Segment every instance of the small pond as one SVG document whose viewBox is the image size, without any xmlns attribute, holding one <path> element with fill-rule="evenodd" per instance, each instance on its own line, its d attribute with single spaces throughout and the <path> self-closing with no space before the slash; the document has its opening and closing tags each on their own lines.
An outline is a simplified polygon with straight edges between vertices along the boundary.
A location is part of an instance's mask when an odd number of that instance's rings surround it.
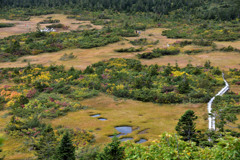
<svg viewBox="0 0 240 160">
<path fill-rule="evenodd" d="M 128 134 L 132 132 L 132 127 L 128 126 L 118 126 L 120 127 L 115 127 L 116 130 L 120 132 L 120 133 L 124 135 Z"/>
<path fill-rule="evenodd" d="M 133 131 L 131 126 L 119 126 L 114 128 L 119 132 L 121 133 L 117 135 L 115 136 L 118 137 L 119 137 L 123 135 L 127 135 L 128 134 L 133 132 L 131 131 Z M 115 137 L 113 136 L 115 135 L 112 135 L 108 137 L 112 138 Z M 125 138 L 122 139 L 124 140 L 119 139 L 122 141 L 125 141 Z"/>
<path fill-rule="evenodd" d="M 142 143 L 143 143 L 147 141 L 147 140 L 143 138 L 141 139 L 140 140 L 135 143 L 139 143 L 137 144 Z"/>
<path fill-rule="evenodd" d="M 93 117 L 99 117 L 101 115 L 99 114 L 96 114 L 92 115 L 89 116 Z"/>
<path fill-rule="evenodd" d="M 108 119 L 104 118 L 97 118 L 102 121 L 106 121 Z"/>
</svg>

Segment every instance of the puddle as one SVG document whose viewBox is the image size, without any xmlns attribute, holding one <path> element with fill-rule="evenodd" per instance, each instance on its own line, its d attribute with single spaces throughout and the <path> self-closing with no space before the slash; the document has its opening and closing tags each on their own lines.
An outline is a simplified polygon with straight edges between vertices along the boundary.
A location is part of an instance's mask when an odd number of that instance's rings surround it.
<svg viewBox="0 0 240 160">
<path fill-rule="evenodd" d="M 132 127 L 128 126 L 118 126 L 120 127 L 116 127 L 114 128 L 122 134 L 125 135 L 132 132 Z"/>
<path fill-rule="evenodd" d="M 115 127 L 115 129 L 119 132 L 121 133 L 117 135 L 115 136 L 117 137 L 119 137 L 123 135 L 128 135 L 126 134 L 132 133 L 133 130 L 132 127 L 128 126 L 118 126 L 120 127 Z M 123 141 L 130 140 L 133 138 L 131 138 L 129 139 L 129 138 L 125 140 L 125 138 L 123 138 L 119 140 Z M 112 135 L 110 136 L 107 137 L 113 138 L 114 136 L 115 135 Z"/>
<path fill-rule="evenodd" d="M 108 119 L 104 118 L 97 118 L 102 121 L 106 121 Z"/>
<path fill-rule="evenodd" d="M 119 140 L 123 142 L 124 141 L 133 140 L 133 138 L 131 137 L 127 137 L 129 138 L 122 138 Z"/>
<path fill-rule="evenodd" d="M 143 143 L 147 141 L 147 140 L 143 138 L 141 139 L 135 143 L 141 144 L 139 143 Z"/>
<path fill-rule="evenodd" d="M 89 116 L 93 117 L 99 117 L 101 115 L 99 114 L 96 114 L 92 115 Z"/>
</svg>

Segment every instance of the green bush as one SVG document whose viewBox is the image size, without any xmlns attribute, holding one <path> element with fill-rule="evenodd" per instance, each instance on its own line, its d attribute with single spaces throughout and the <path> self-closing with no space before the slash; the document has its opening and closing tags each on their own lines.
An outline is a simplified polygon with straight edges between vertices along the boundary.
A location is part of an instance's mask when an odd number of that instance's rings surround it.
<svg viewBox="0 0 240 160">
<path fill-rule="evenodd" d="M 11 27 L 15 26 L 15 24 L 11 23 L 0 23 L 0 28 Z"/>
</svg>

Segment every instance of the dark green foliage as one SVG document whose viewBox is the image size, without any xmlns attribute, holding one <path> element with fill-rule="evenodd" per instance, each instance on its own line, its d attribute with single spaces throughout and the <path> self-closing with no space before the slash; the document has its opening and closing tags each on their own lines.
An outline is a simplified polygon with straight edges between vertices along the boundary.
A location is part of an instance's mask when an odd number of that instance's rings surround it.
<svg viewBox="0 0 240 160">
<path fill-rule="evenodd" d="M 45 27 L 50 28 L 62 28 L 66 27 L 62 24 L 51 24 L 53 25 L 48 25 Z"/>
<path fill-rule="evenodd" d="M 69 54 L 66 53 L 62 56 L 61 57 L 59 60 L 63 61 L 72 60 L 70 59 L 74 59 L 78 56 L 73 55 L 73 53 L 69 53 Z"/>
<path fill-rule="evenodd" d="M 57 19 L 53 19 L 49 18 L 51 19 L 47 19 L 40 22 L 38 23 L 42 24 L 55 23 L 59 23 L 61 21 Z"/>
<path fill-rule="evenodd" d="M 210 68 L 211 66 L 211 62 L 208 60 L 207 60 L 204 65 L 205 68 Z"/>
<path fill-rule="evenodd" d="M 84 74 L 89 74 L 94 73 L 94 69 L 90 66 L 89 66 L 84 70 Z"/>
<path fill-rule="evenodd" d="M 181 136 L 184 141 L 188 141 L 192 140 L 195 141 L 196 135 L 196 128 L 195 130 L 196 123 L 194 121 L 199 117 L 195 116 L 194 111 L 190 110 L 188 110 L 188 112 L 187 110 L 181 118 L 180 118 L 178 123 L 175 129 L 176 129 L 177 133 Z"/>
<path fill-rule="evenodd" d="M 37 156 L 39 160 L 47 160 L 51 159 L 53 160 L 56 153 L 56 149 L 57 141 L 52 127 L 50 126 L 52 125 L 47 125 L 43 130 L 43 132 L 39 141 L 36 145 L 36 149 L 35 147 L 36 152 L 36 156 Z"/>
<path fill-rule="evenodd" d="M 103 152 L 98 155 L 97 160 L 120 160 L 124 159 L 124 151 L 125 147 L 120 146 L 121 143 L 119 139 L 115 136 L 112 138 L 112 142 L 110 143 L 105 147 Z"/>
<path fill-rule="evenodd" d="M 146 45 L 155 45 L 159 43 L 159 40 L 155 41 L 151 41 L 150 43 L 147 39 L 148 38 L 139 38 L 141 39 L 137 39 L 129 42 L 133 45 L 143 45 L 141 46 Z"/>
<path fill-rule="evenodd" d="M 180 53 L 180 50 L 177 48 L 165 48 L 159 49 L 161 48 L 155 48 L 157 49 L 153 49 L 152 52 L 148 52 L 136 55 L 139 57 L 137 58 L 149 59 L 156 58 L 167 55 L 176 55 Z"/>
<path fill-rule="evenodd" d="M 129 48 L 125 48 L 117 49 L 114 51 L 119 52 L 140 52 L 144 50 L 144 48 L 140 47 L 142 48 L 137 48 L 131 47 Z"/>
<path fill-rule="evenodd" d="M 57 149 L 56 159 L 59 160 L 75 160 L 75 148 L 72 143 L 70 135 L 68 132 L 65 132 L 65 133 L 62 138 L 60 142 L 60 144 L 58 148 Z"/>
<path fill-rule="evenodd" d="M 11 27 L 16 26 L 12 23 L 0 23 L 0 28 L 9 27 Z"/>
<path fill-rule="evenodd" d="M 236 94 L 232 92 L 228 92 L 230 93 L 226 93 L 222 96 L 217 96 L 214 101 L 213 104 L 213 110 L 212 112 L 216 113 L 216 128 L 220 129 L 219 130 L 219 131 L 224 132 L 226 126 L 228 127 L 235 128 L 239 128 L 239 125 L 235 123 L 238 119 L 236 115 L 240 113 L 239 99 L 237 94 Z"/>
<path fill-rule="evenodd" d="M 190 80 L 186 79 L 186 75 L 184 75 L 184 78 L 180 84 L 179 83 L 178 89 L 179 93 L 183 94 L 188 93 L 189 93 L 190 89 L 189 81 Z"/>
<path fill-rule="evenodd" d="M 100 148 L 99 147 L 91 146 L 85 146 L 87 147 L 82 147 L 77 150 L 76 153 L 76 158 L 79 160 L 94 160 L 96 159 L 98 154 L 99 154 L 100 150 Z"/>
<path fill-rule="evenodd" d="M 183 52 L 187 54 L 189 55 L 192 55 L 203 52 L 205 50 L 201 49 L 195 49 L 191 50 L 187 50 Z"/>
<path fill-rule="evenodd" d="M 3 145 L 3 143 L 5 139 L 1 136 L 0 139 L 0 147 L 4 146 Z M 5 156 L 2 157 L 1 155 L 0 160 L 3 160 Z M 0 149 L 0 154 L 2 151 L 2 149 Z"/>
<path fill-rule="evenodd" d="M 224 47 L 220 49 L 220 51 L 227 52 L 235 52 L 233 51 L 237 52 L 240 52 L 240 50 L 231 46 L 227 46 L 229 47 Z"/>
<path fill-rule="evenodd" d="M 19 35 L 11 36 L 0 40 L 1 47 L 0 50 L 0 61 L 4 61 L 15 60 L 19 57 L 25 55 L 34 55 L 39 54 L 45 52 L 54 52 L 62 50 L 66 48 L 92 48 L 107 45 L 107 44 L 116 42 L 120 40 L 119 31 L 118 29 L 108 29 L 104 28 L 101 30 L 94 30 L 96 29 L 83 31 L 64 32 L 53 34 L 45 32 L 38 31 Z M 49 26 L 52 27 L 59 27 L 57 26 Z"/>
</svg>

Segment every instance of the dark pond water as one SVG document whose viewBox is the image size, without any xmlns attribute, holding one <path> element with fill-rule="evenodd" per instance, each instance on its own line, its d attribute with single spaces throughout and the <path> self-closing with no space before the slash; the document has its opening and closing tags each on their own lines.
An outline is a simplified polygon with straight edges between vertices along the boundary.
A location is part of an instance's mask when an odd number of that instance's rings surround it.
<svg viewBox="0 0 240 160">
<path fill-rule="evenodd" d="M 106 121 L 108 119 L 104 118 L 97 118 L 102 121 Z"/>
<path fill-rule="evenodd" d="M 143 138 L 141 139 L 135 143 L 143 143 L 147 141 L 147 140 Z"/>
<path fill-rule="evenodd" d="M 128 134 L 132 132 L 132 127 L 128 126 L 118 126 L 120 127 L 115 127 L 116 130 L 120 132 L 120 133 L 124 135 Z"/>
<path fill-rule="evenodd" d="M 121 138 L 120 141 L 124 141 L 133 140 L 133 138 L 132 137 L 128 137 L 126 138 Z"/>
<path fill-rule="evenodd" d="M 99 114 L 96 114 L 92 115 L 89 116 L 93 117 L 99 117 L 101 115 Z"/>
<path fill-rule="evenodd" d="M 115 127 L 115 129 L 119 132 L 121 133 L 115 136 L 119 137 L 122 135 L 126 135 L 132 132 L 132 130 L 133 132 L 132 127 L 128 126 L 118 126 L 120 127 Z M 108 137 L 112 138 L 115 137 L 112 135 Z M 125 141 L 125 138 L 122 139 L 124 140 L 119 139 L 122 141 Z"/>
</svg>

